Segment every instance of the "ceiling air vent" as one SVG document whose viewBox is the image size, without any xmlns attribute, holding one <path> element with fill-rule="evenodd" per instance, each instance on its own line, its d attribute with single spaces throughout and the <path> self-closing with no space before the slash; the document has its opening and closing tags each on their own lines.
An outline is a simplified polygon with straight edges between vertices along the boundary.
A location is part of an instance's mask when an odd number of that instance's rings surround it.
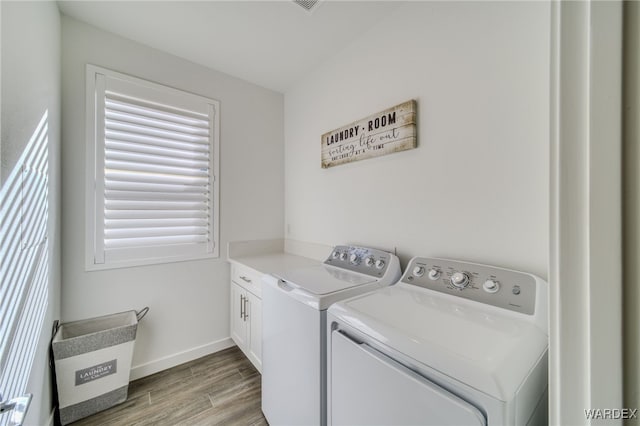
<svg viewBox="0 0 640 426">
<path fill-rule="evenodd" d="M 304 9 L 308 12 L 312 12 L 317 6 L 319 4 L 320 0 L 293 0 L 294 3 L 298 5 Z"/>
</svg>

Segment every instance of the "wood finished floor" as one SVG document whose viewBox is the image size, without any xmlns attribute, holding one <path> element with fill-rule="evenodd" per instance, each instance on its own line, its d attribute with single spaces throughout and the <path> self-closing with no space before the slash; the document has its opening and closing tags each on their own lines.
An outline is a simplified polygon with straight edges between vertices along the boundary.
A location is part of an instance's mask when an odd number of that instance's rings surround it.
<svg viewBox="0 0 640 426">
<path fill-rule="evenodd" d="M 72 426 L 105 425 L 131 426 L 135 425 L 174 426 L 245 425 L 249 426 L 268 425 L 261 411 L 261 376 L 237 346 L 236 346 L 129 383 L 128 400 L 112 408 L 75 422 Z"/>
</svg>

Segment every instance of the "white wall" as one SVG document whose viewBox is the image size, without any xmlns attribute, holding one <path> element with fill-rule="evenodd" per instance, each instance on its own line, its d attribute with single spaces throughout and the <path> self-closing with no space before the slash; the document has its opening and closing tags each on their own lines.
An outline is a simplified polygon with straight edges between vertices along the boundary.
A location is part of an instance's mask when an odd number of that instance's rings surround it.
<svg viewBox="0 0 640 426">
<path fill-rule="evenodd" d="M 396 249 L 404 262 L 413 255 L 446 256 L 517 268 L 546 277 L 548 233 L 549 47 L 549 5 L 544 2 L 424 2 L 408 4 L 381 22 L 373 23 L 370 31 L 285 93 L 285 237 L 328 244 L 349 242 Z M 320 166 L 320 136 L 324 133 L 412 98 L 418 101 L 418 149 L 322 170 Z"/>
<path fill-rule="evenodd" d="M 1 56 L 2 70 L 1 123 L 2 134 L 0 147 L 2 163 L 1 184 L 12 184 L 7 179 L 15 169 L 23 166 L 19 161 L 43 115 L 47 111 L 48 177 L 48 216 L 47 231 L 48 265 L 45 284 L 47 295 L 44 316 L 41 323 L 29 325 L 40 332 L 26 390 L 34 395 L 25 424 L 47 424 L 52 407 L 50 377 L 48 367 L 48 351 L 53 320 L 59 318 L 60 304 L 60 88 L 60 16 L 55 2 L 2 2 L 0 4 L 2 19 Z M 28 259 L 32 249 L 21 250 L 21 259 Z M 2 282 L 2 286 L 16 284 L 11 282 Z M 23 267 L 33 267 L 37 261 Z M 18 396 L 2 394 L 8 398 Z"/>
<path fill-rule="evenodd" d="M 226 243 L 231 240 L 271 238 L 281 238 L 283 234 L 283 99 L 282 95 L 103 31 L 64 16 L 62 28 L 63 148 L 63 283 L 62 320 L 67 321 L 149 306 L 151 313 L 140 323 L 134 357 L 134 377 L 187 360 L 229 344 L 229 267 L 226 261 Z M 85 66 L 88 62 L 93 64 L 219 100 L 221 104 L 220 166 L 221 204 L 220 236 L 221 244 L 220 259 L 214 259 L 92 272 L 84 271 L 85 193 L 85 149 L 84 108 Z"/>
</svg>

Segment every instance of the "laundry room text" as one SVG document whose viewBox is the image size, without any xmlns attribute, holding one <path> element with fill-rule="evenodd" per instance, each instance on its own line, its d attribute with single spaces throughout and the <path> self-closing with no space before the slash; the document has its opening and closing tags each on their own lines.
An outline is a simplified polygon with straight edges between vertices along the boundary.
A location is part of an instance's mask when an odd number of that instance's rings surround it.
<svg viewBox="0 0 640 426">
<path fill-rule="evenodd" d="M 416 100 L 411 100 L 332 131 L 322 135 L 321 164 L 324 169 L 330 167 L 351 162 L 415 148 L 417 144 L 416 125 Z"/>
</svg>

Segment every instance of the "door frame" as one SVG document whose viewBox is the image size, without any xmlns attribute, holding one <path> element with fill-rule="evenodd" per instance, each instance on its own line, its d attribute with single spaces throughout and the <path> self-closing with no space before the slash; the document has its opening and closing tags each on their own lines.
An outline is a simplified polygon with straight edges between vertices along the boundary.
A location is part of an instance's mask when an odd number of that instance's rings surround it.
<svg viewBox="0 0 640 426">
<path fill-rule="evenodd" d="M 550 248 L 549 271 L 550 297 L 550 383 L 549 424 L 591 424 L 584 412 L 588 409 L 622 409 L 622 245 L 621 203 L 622 41 L 622 2 L 617 0 L 604 2 L 587 0 L 578 2 L 551 2 L 550 209 Z"/>
</svg>

